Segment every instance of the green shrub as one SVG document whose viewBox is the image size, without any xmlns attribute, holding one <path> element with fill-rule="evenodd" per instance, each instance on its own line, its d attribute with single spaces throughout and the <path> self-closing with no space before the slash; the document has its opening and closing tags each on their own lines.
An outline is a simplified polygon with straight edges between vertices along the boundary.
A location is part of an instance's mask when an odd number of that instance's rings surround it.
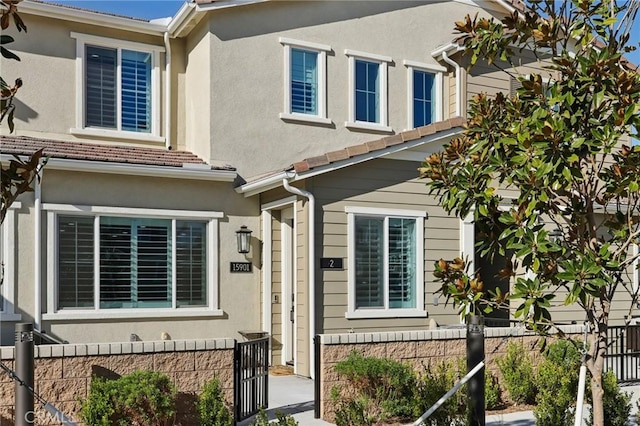
<svg viewBox="0 0 640 426">
<path fill-rule="evenodd" d="M 220 381 L 216 378 L 214 378 L 204 385 L 202 392 L 198 398 L 196 406 L 201 426 L 233 426 L 233 417 L 230 411 L 225 404 Z"/>
<path fill-rule="evenodd" d="M 114 380 L 106 380 L 94 377 L 91 382 L 88 396 L 82 403 L 80 416 L 84 423 L 94 426 L 143 426 L 158 426 L 170 424 L 175 412 L 175 405 L 176 391 L 168 376 L 158 372 L 138 371 Z"/>
<path fill-rule="evenodd" d="M 413 396 L 416 384 L 416 375 L 410 365 L 391 360 L 372 357 L 365 357 L 361 354 L 354 351 L 347 359 L 336 364 L 335 371 L 347 381 L 347 388 L 337 391 L 334 395 L 334 400 L 337 404 L 336 411 L 343 418 L 363 419 L 374 418 L 381 420 L 409 420 L 413 415 L 414 409 Z M 353 412 L 361 410 L 357 415 Z"/>
<path fill-rule="evenodd" d="M 538 393 L 536 399 L 536 406 L 533 410 L 537 426 L 569 426 L 574 424 L 575 408 L 575 403 L 577 392 L 581 356 L 576 346 L 581 346 L 580 342 L 574 343 L 564 340 L 552 342 L 544 353 L 545 359 L 538 367 L 536 378 Z"/>
<path fill-rule="evenodd" d="M 372 426 L 374 422 L 374 418 L 367 414 L 367 409 L 371 404 L 368 398 L 363 395 L 356 399 L 336 400 L 335 420 L 336 426 Z"/>
<path fill-rule="evenodd" d="M 279 426 L 297 426 L 300 424 L 289 414 L 285 414 L 279 411 L 276 411 L 276 421 L 269 422 L 268 415 L 262 407 L 258 413 L 255 419 L 251 424 L 251 426 L 270 426 L 274 425 Z"/>
<path fill-rule="evenodd" d="M 618 386 L 617 380 L 615 374 L 611 371 L 606 371 L 602 377 L 602 384 L 604 392 L 603 405 L 605 416 L 604 426 L 625 426 L 631 414 L 631 396 L 628 392 L 623 392 Z M 590 415 L 587 424 L 593 426 L 593 409 L 590 407 Z"/>
<path fill-rule="evenodd" d="M 503 404 L 501 392 L 502 392 L 497 379 L 489 370 L 485 370 L 485 408 L 489 410 L 493 410 L 498 409 L 503 406 Z"/>
<path fill-rule="evenodd" d="M 423 372 L 419 377 L 414 399 L 414 417 L 418 418 L 432 406 L 446 393 L 450 390 L 458 379 L 466 374 L 466 368 L 464 360 L 442 362 L 438 364 L 426 366 Z M 466 387 L 462 386 L 451 398 L 446 401 L 423 423 L 428 426 L 456 426 L 466 424 L 467 403 L 466 396 Z"/>
<path fill-rule="evenodd" d="M 507 347 L 507 354 L 496 359 L 500 371 L 504 379 L 504 384 L 507 391 L 512 402 L 518 404 L 522 403 L 531 404 L 535 401 L 536 390 L 533 365 L 530 355 L 526 353 L 522 344 L 509 343 Z"/>
</svg>

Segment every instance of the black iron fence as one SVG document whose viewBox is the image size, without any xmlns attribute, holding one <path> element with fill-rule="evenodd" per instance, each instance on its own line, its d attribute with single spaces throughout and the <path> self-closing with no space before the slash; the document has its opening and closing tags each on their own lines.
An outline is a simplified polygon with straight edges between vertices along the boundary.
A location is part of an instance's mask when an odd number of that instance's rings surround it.
<svg viewBox="0 0 640 426">
<path fill-rule="evenodd" d="M 257 413 L 259 409 L 268 407 L 268 397 L 269 337 L 262 338 L 245 342 L 237 342 L 235 348 L 234 393 L 235 419 L 237 423 Z"/>
<path fill-rule="evenodd" d="M 608 341 L 607 348 L 607 352 L 605 356 L 605 369 L 615 373 L 619 383 L 625 383 L 640 382 L 640 325 L 629 325 L 627 326 L 609 326 L 607 336 Z"/>
</svg>

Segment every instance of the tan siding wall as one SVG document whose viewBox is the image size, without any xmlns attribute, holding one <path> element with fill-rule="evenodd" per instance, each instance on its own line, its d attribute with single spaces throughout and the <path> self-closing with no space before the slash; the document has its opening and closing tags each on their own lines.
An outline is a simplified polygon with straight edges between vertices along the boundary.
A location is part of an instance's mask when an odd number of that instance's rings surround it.
<svg viewBox="0 0 640 426">
<path fill-rule="evenodd" d="M 451 307 L 444 308 L 442 299 L 437 306 L 433 306 L 434 292 L 437 288 L 433 280 L 433 264 L 440 258 L 452 258 L 459 255 L 459 222 L 457 218 L 448 216 L 427 193 L 424 181 L 416 179 L 418 163 L 390 160 L 375 160 L 351 167 L 347 170 L 340 170 L 314 179 L 314 191 L 318 206 L 318 244 L 323 247 L 316 257 L 343 257 L 345 270 L 319 270 L 317 280 L 323 294 L 317 304 L 323 315 L 322 333 L 331 333 L 351 331 L 370 331 L 422 329 L 428 327 L 430 318 L 434 318 L 440 323 L 458 323 L 457 315 Z M 383 207 L 427 211 L 429 217 L 425 222 L 425 302 L 429 318 L 379 319 L 346 319 L 348 286 L 347 255 L 347 221 L 346 206 Z"/>
</svg>

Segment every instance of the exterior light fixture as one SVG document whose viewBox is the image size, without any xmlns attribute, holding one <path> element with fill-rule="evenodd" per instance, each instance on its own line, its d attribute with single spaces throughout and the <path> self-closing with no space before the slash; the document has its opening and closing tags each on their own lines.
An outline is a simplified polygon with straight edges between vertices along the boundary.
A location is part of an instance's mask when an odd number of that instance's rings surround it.
<svg viewBox="0 0 640 426">
<path fill-rule="evenodd" d="M 249 253 L 251 244 L 251 237 L 252 231 L 248 229 L 246 225 L 242 225 L 239 230 L 236 231 L 238 253 L 243 254 Z"/>
</svg>

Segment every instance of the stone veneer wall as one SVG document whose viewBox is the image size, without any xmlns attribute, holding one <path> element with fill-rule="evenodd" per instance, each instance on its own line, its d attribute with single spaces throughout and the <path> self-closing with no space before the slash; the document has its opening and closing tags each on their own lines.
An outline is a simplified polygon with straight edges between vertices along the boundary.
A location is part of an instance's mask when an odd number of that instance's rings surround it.
<svg viewBox="0 0 640 426">
<path fill-rule="evenodd" d="M 93 344 L 40 345 L 35 347 L 35 392 L 76 421 L 80 406 L 80 400 L 87 396 L 92 376 L 113 378 L 139 370 L 150 370 L 163 372 L 171 378 L 178 391 L 177 424 L 195 424 L 188 414 L 205 382 L 216 376 L 222 381 L 228 403 L 233 402 L 234 339 L 212 339 L 203 340 L 140 342 Z M 15 382 L 6 374 L 0 371 L 0 426 L 14 425 Z M 60 424 L 39 406 L 36 400 L 35 425 Z M 10 369 L 14 367 L 14 347 L 0 347 L 0 358 Z"/>
<path fill-rule="evenodd" d="M 388 358 L 411 364 L 418 371 L 426 364 L 466 357 L 466 329 L 462 328 L 419 331 L 320 335 L 320 398 L 321 418 L 330 421 L 334 420 L 334 406 L 330 398 L 332 388 L 340 383 L 339 375 L 334 371 L 335 364 L 345 359 L 354 351 L 360 352 L 365 356 Z M 487 369 L 499 376 L 495 357 L 505 355 L 508 342 L 521 343 L 530 351 L 534 358 L 542 357 L 535 345 L 541 338 L 521 327 L 516 328 L 485 328 L 485 361 Z M 572 337 L 581 338 L 583 331 L 583 326 L 562 326 L 562 331 Z"/>
</svg>

